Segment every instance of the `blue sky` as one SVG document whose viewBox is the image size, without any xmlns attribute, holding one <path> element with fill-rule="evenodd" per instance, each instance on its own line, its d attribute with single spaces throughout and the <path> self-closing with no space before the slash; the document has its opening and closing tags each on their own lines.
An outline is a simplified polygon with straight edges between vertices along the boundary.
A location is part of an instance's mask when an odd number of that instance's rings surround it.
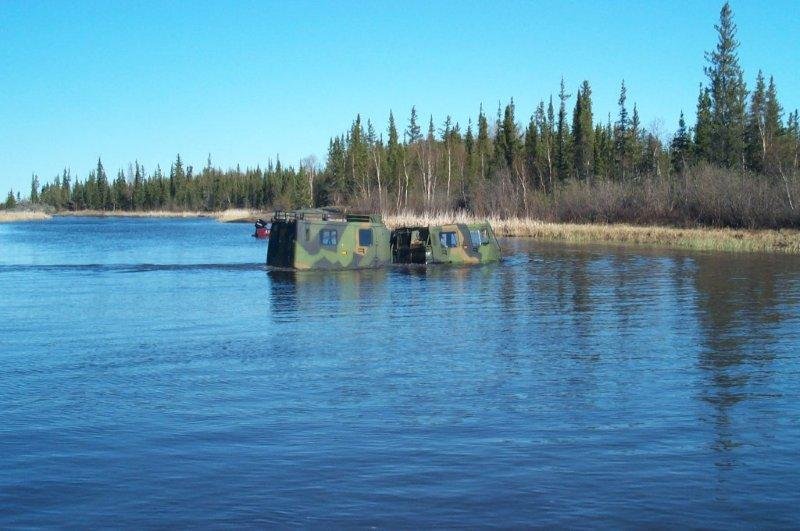
<svg viewBox="0 0 800 531">
<path fill-rule="evenodd" d="M 359 112 L 384 132 L 390 108 L 404 127 L 413 104 L 426 121 L 430 114 L 439 125 L 448 113 L 465 127 L 482 102 L 490 115 L 513 95 L 520 122 L 526 122 L 539 100 L 557 92 L 561 76 L 572 94 L 584 78 L 592 84 L 596 119 L 615 113 L 620 80 L 626 79 L 630 104 L 637 102 L 644 125 L 660 120 L 662 133 L 674 132 L 681 108 L 692 118 L 699 82 L 703 81 L 704 52 L 713 48 L 720 1 L 607 2 L 553 1 L 525 2 L 124 2 L 49 2 L 2 0 L 0 4 L 0 194 L 12 187 L 28 194 L 32 172 L 45 182 L 66 166 L 83 179 L 101 156 L 110 174 L 137 158 L 149 170 L 159 164 L 166 169 L 178 152 L 189 163 L 201 167 L 210 153 L 216 166 L 254 166 L 278 155 L 290 165 L 311 154 L 324 161 L 329 137 L 344 130 Z M 775 76 L 780 98 L 787 111 L 800 106 L 800 18 L 797 0 L 768 2 L 732 1 L 741 43 L 740 59 L 750 85 L 759 68 Z"/>
</svg>

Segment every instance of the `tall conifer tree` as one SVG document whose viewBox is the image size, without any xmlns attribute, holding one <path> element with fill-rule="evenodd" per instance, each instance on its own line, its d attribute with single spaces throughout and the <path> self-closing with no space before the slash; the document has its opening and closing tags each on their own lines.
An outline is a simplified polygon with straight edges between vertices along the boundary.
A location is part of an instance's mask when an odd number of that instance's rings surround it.
<svg viewBox="0 0 800 531">
<path fill-rule="evenodd" d="M 721 9 L 719 24 L 715 26 L 718 33 L 718 41 L 715 50 L 706 54 L 709 65 L 704 69 L 709 80 L 711 103 L 711 125 L 710 136 L 712 161 L 725 166 L 740 166 L 744 160 L 745 109 L 746 88 L 743 78 L 743 72 L 739 64 L 737 52 L 739 44 L 736 38 L 736 28 L 730 6 L 727 1 Z"/>
<path fill-rule="evenodd" d="M 696 114 L 696 125 L 694 131 L 694 139 L 693 144 L 695 157 L 699 160 L 712 161 L 712 121 L 711 106 L 712 104 L 709 90 L 700 85 Z"/>
<path fill-rule="evenodd" d="M 690 140 L 686 125 L 683 111 L 681 111 L 679 121 L 679 127 L 671 143 L 670 149 L 671 163 L 674 170 L 679 173 L 684 173 L 689 165 L 690 155 Z"/>
<path fill-rule="evenodd" d="M 562 76 L 560 87 L 559 96 L 560 102 L 558 116 L 556 139 L 556 162 L 558 178 L 562 181 L 571 175 L 572 160 L 570 147 L 569 128 L 567 121 L 566 104 L 571 95 L 566 93 L 564 80 Z"/>
<path fill-rule="evenodd" d="M 575 170 L 579 178 L 588 180 L 592 172 L 594 145 L 595 140 L 591 96 L 591 90 L 589 82 L 585 80 L 578 92 L 573 117 L 573 145 L 575 165 Z"/>
<path fill-rule="evenodd" d="M 746 145 L 745 150 L 747 166 L 752 170 L 758 172 L 762 172 L 764 168 L 764 162 L 766 146 L 764 121 L 766 88 L 764 78 L 761 70 L 759 70 L 754 91 L 752 92 L 748 112 L 745 132 L 746 136 Z"/>
<path fill-rule="evenodd" d="M 489 159 L 491 152 L 491 141 L 489 137 L 488 121 L 483 111 L 482 103 L 479 110 L 478 123 L 478 130 L 476 146 L 479 170 L 481 179 L 486 179 L 488 171 Z"/>
<path fill-rule="evenodd" d="M 620 96 L 618 100 L 619 111 L 619 115 L 614 134 L 614 145 L 615 157 L 617 168 L 617 175 L 624 180 L 630 165 L 631 152 L 630 141 L 630 128 L 627 107 L 626 109 L 627 90 L 623 79 L 620 90 Z"/>
</svg>

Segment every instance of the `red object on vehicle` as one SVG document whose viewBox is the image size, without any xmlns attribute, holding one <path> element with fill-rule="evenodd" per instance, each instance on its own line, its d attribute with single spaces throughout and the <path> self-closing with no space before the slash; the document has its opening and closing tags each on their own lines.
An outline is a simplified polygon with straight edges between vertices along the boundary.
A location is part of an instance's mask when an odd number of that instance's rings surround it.
<svg viewBox="0 0 800 531">
<path fill-rule="evenodd" d="M 254 237 L 258 238 L 259 239 L 264 239 L 268 238 L 270 234 L 270 230 L 268 228 L 264 227 L 260 227 L 255 229 L 255 232 Z"/>
</svg>

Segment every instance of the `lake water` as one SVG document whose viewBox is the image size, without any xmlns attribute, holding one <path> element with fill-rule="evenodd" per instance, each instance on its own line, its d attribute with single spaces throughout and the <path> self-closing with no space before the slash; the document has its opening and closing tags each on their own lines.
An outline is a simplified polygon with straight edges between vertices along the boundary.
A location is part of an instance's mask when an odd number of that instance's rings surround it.
<svg viewBox="0 0 800 531">
<path fill-rule="evenodd" d="M 800 516 L 800 256 L 701 253 L 628 247 L 560 245 L 521 240 L 501 240 L 506 260 L 500 264 L 468 268 L 393 269 L 357 272 L 276 274 L 264 270 L 266 243 L 249 237 L 253 227 L 207 220 L 58 218 L 48 222 L 0 225 L 0 527 L 54 525 L 73 527 L 210 526 L 396 527 L 553 526 L 732 526 L 798 527 Z"/>
</svg>

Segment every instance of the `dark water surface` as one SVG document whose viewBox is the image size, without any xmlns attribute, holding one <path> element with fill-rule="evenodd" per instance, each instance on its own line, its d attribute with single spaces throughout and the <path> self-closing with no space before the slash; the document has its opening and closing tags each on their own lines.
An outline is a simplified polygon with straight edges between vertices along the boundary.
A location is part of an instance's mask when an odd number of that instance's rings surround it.
<svg viewBox="0 0 800 531">
<path fill-rule="evenodd" d="M 248 237 L 252 227 L 204 220 L 60 219 L 48 222 L 0 225 L 0 527 L 61 524 L 75 527 L 204 526 L 513 526 L 530 525 L 647 526 L 656 525 L 797 527 L 800 523 L 800 258 L 775 255 L 695 253 L 626 247 L 572 246 L 513 240 L 502 241 L 507 259 L 499 265 L 469 268 L 398 269 L 320 274 L 275 274 L 264 271 L 265 244 Z"/>
</svg>

